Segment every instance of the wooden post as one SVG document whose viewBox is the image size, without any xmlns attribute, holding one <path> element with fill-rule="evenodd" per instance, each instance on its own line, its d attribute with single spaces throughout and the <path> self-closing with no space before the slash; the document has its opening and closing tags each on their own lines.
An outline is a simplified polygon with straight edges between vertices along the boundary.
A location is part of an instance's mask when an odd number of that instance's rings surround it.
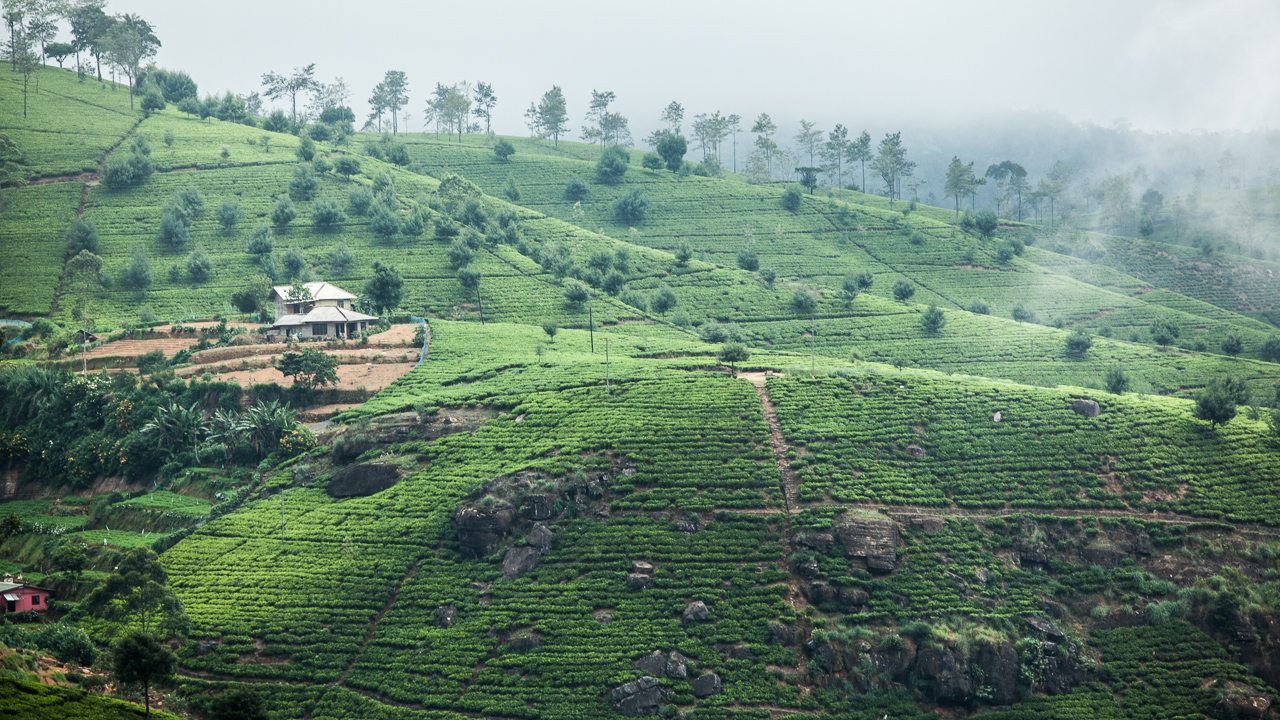
<svg viewBox="0 0 1280 720">
<path fill-rule="evenodd" d="M 588 305 L 589 313 L 589 330 L 591 353 L 594 354 L 594 338 L 593 315 L 593 310 L 590 305 Z"/>
</svg>

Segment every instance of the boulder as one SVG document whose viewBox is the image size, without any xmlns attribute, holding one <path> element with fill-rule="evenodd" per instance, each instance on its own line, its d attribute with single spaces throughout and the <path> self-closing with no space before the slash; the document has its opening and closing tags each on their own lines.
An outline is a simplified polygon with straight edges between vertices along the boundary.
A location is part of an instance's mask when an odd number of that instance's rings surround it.
<svg viewBox="0 0 1280 720">
<path fill-rule="evenodd" d="M 454 526 L 459 538 L 460 549 L 463 557 L 473 559 L 486 557 L 492 553 L 505 537 L 511 526 L 515 515 L 509 507 L 495 505 L 489 508 L 462 506 L 455 511 Z"/>
<path fill-rule="evenodd" d="M 399 468 L 395 465 L 389 465 L 382 462 L 363 462 L 357 465 L 349 465 L 335 473 L 326 490 L 330 497 L 361 497 L 383 491 L 399 482 Z"/>
<path fill-rule="evenodd" d="M 691 685 L 695 696 L 701 698 L 719 694 L 721 691 L 721 680 L 718 674 L 714 673 L 709 673 L 699 677 L 692 681 Z"/>
<path fill-rule="evenodd" d="M 647 675 L 660 676 L 666 673 L 667 659 L 660 651 L 655 650 L 653 653 L 642 657 L 634 662 L 632 668 L 642 672 Z"/>
<path fill-rule="evenodd" d="M 724 651 L 729 659 L 751 661 L 755 661 L 757 658 L 747 645 L 732 645 L 724 648 Z"/>
<path fill-rule="evenodd" d="M 654 574 L 655 567 L 649 562 L 641 560 L 632 560 L 632 573 L 650 576 Z"/>
<path fill-rule="evenodd" d="M 682 619 L 685 623 L 706 621 L 709 617 L 709 610 L 703 601 L 695 601 L 688 604 L 682 614 Z"/>
<path fill-rule="evenodd" d="M 844 656 L 836 647 L 829 642 L 817 643 L 812 640 L 806 645 L 806 649 L 812 656 L 829 673 L 836 673 L 845 669 Z"/>
<path fill-rule="evenodd" d="M 692 519 L 681 519 L 676 521 L 675 526 L 676 530 L 681 533 L 690 534 L 697 532 L 699 527 L 696 517 Z"/>
<path fill-rule="evenodd" d="M 215 641 L 202 641 L 197 644 L 195 648 L 195 654 L 198 656 L 208 655 L 216 651 L 218 647 L 219 643 Z"/>
<path fill-rule="evenodd" d="M 992 422 L 997 423 L 1002 421 L 1002 411 L 996 411 L 992 417 Z"/>
<path fill-rule="evenodd" d="M 913 457 L 918 458 L 923 458 L 927 457 L 927 452 L 921 447 L 915 444 L 911 444 L 906 447 L 906 452 Z"/>
<path fill-rule="evenodd" d="M 1096 401 L 1089 399 L 1074 399 L 1072 402 L 1072 410 L 1078 414 L 1087 417 L 1098 417 L 1101 413 L 1101 409 L 1099 405 Z"/>
<path fill-rule="evenodd" d="M 794 644 L 795 640 L 795 633 L 793 629 L 780 623 L 770 623 L 767 628 L 770 638 L 772 642 L 780 645 L 787 646 Z"/>
<path fill-rule="evenodd" d="M 986 700 L 992 705 L 1007 705 L 1018 701 L 1019 697 L 1017 686 L 1020 668 L 1018 655 L 1016 650 L 1008 641 L 990 644 L 984 644 L 978 647 L 974 663 L 982 671 L 983 685 L 988 691 Z"/>
<path fill-rule="evenodd" d="M 1026 618 L 1026 623 L 1033 628 L 1045 633 L 1049 637 L 1058 640 L 1065 639 L 1065 635 L 1062 631 L 1047 620 L 1036 616 L 1031 616 Z"/>
<path fill-rule="evenodd" d="M 535 523 L 533 528 L 526 538 L 527 545 L 537 548 L 540 552 L 544 553 L 550 550 L 553 538 L 553 533 L 546 526 L 541 523 Z"/>
<path fill-rule="evenodd" d="M 904 680 L 909 670 L 913 667 L 916 660 L 916 650 L 909 644 L 904 643 L 899 647 L 882 647 L 870 656 L 877 670 L 898 683 Z"/>
<path fill-rule="evenodd" d="M 541 558 L 541 553 L 537 548 L 529 546 L 510 549 L 505 555 L 502 565 L 502 575 L 504 579 L 512 579 L 517 578 L 537 567 Z"/>
<path fill-rule="evenodd" d="M 870 601 L 870 596 L 866 591 L 855 588 L 842 588 L 838 591 L 837 598 L 838 602 L 841 608 L 847 612 L 868 604 Z"/>
<path fill-rule="evenodd" d="M 1091 545 L 1084 548 L 1080 551 L 1081 558 L 1088 564 L 1095 564 L 1107 569 L 1113 568 L 1129 555 L 1122 550 L 1114 547 L 1101 545 Z"/>
<path fill-rule="evenodd" d="M 673 651 L 667 661 L 664 669 L 667 677 L 674 679 L 686 679 L 688 675 L 687 659 L 677 651 Z"/>
<path fill-rule="evenodd" d="M 826 554 L 834 545 L 834 536 L 830 533 L 807 532 L 801 534 L 798 538 L 799 543 L 813 549 L 822 554 Z"/>
<path fill-rule="evenodd" d="M 649 588 L 652 583 L 652 576 L 638 573 L 629 573 L 627 576 L 627 583 L 629 587 L 635 590 L 644 590 Z"/>
<path fill-rule="evenodd" d="M 897 547 L 900 535 L 897 523 L 886 518 L 864 517 L 851 517 L 835 528 L 835 534 L 845 549 L 847 557 L 864 558 L 868 569 L 880 572 L 890 572 L 896 568 L 897 556 Z"/>
<path fill-rule="evenodd" d="M 655 678 L 647 675 L 611 690 L 610 696 L 616 711 L 623 716 L 632 717 L 639 717 L 657 714 L 662 704 L 671 696 L 671 691 L 661 686 Z"/>
<path fill-rule="evenodd" d="M 434 626 L 438 628 L 450 628 L 454 623 L 458 612 L 455 605 L 450 604 L 441 607 L 436 610 L 434 616 Z"/>
<path fill-rule="evenodd" d="M 512 650 L 522 652 L 538 648 L 541 646 L 540 636 L 533 634 L 526 634 L 514 637 L 509 640 L 508 645 Z"/>
<path fill-rule="evenodd" d="M 812 582 L 801 585 L 801 593 L 811 604 L 818 605 L 835 600 L 836 596 L 836 589 L 825 583 L 819 582 Z"/>
</svg>

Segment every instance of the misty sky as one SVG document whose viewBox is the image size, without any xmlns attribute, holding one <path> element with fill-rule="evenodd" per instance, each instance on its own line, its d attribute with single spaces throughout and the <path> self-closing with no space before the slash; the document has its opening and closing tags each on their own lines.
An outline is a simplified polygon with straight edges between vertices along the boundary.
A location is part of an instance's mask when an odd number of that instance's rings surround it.
<svg viewBox="0 0 1280 720">
<path fill-rule="evenodd" d="M 897 124 L 942 124 L 995 111 L 1040 109 L 1107 126 L 1120 117 L 1143 129 L 1253 129 L 1274 124 L 1280 107 L 1280 3 L 1275 0 L 1082 0 L 1029 2 L 1025 0 L 767 3 L 508 1 L 439 3 L 266 2 L 246 0 L 194 3 L 165 0 L 110 0 L 109 12 L 135 12 L 152 22 L 164 46 L 157 59 L 160 66 L 191 71 L 203 91 L 257 91 L 261 73 L 316 62 L 319 79 L 345 78 L 362 123 L 369 91 L 388 68 L 409 73 L 413 130 L 420 130 L 426 93 L 439 81 L 480 80 L 492 83 L 500 100 L 495 112 L 496 132 L 523 135 L 523 109 L 554 83 L 564 87 L 575 138 L 592 89 L 615 91 L 637 141 L 657 125 L 659 109 L 674 98 L 684 104 L 688 115 L 717 110 L 750 118 L 763 111 L 772 114 L 789 137 L 793 123 L 803 116 L 828 127 L 837 122 L 878 135 Z"/>
</svg>

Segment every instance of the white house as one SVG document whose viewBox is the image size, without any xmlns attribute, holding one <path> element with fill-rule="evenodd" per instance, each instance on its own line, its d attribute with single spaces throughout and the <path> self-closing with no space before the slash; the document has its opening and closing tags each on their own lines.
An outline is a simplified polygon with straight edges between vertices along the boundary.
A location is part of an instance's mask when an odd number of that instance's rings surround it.
<svg viewBox="0 0 1280 720">
<path fill-rule="evenodd" d="M 359 297 L 329 283 L 322 281 L 307 283 L 303 286 L 309 296 L 304 299 L 290 298 L 291 286 L 274 286 L 268 299 L 274 302 L 276 320 L 267 333 L 268 337 L 337 338 L 347 338 L 366 330 L 370 321 L 376 321 L 377 317 L 357 312 L 352 309 L 352 303 Z"/>
</svg>

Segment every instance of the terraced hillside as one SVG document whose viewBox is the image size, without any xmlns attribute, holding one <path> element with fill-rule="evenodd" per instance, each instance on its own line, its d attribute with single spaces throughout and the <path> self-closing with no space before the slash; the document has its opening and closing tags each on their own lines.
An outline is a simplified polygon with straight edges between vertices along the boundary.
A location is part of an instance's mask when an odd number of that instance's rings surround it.
<svg viewBox="0 0 1280 720">
<path fill-rule="evenodd" d="M 784 186 L 641 169 L 638 153 L 617 183 L 597 179 L 595 146 L 566 142 L 558 149 L 516 138 L 513 158 L 501 161 L 484 140 L 358 135 L 347 144 L 316 143 L 311 161 L 301 137 L 162 109 L 145 118 L 115 105 L 123 93 L 46 69 L 38 119 L 47 134 L 73 136 L 84 117 L 111 112 L 99 142 L 46 153 L 31 125 L 12 126 L 30 172 L 51 182 L 0 189 L 0 312 L 34 322 L 17 361 L 4 361 L 0 445 L 4 567 L 58 585 L 63 617 L 103 645 L 129 626 L 81 604 L 133 547 L 153 547 L 192 627 L 176 642 L 180 676 L 171 707 L 198 718 L 229 690 L 253 690 L 275 718 L 550 719 L 656 715 L 693 720 L 933 718 L 1265 717 L 1280 679 L 1280 444 L 1270 418 L 1280 365 L 1269 361 L 1273 329 L 1205 275 L 1244 276 L 1238 257 L 1203 264 L 1154 243 L 1102 237 L 1103 253 L 1076 253 L 1075 238 L 1012 223 L 986 238 L 961 231 L 950 213 L 846 191 L 807 195 L 788 209 Z M 230 299 L 261 271 L 280 284 L 316 276 L 363 294 L 377 263 L 396 268 L 405 282 L 390 331 L 324 347 L 350 371 L 384 350 L 405 373 L 360 404 L 332 399 L 309 431 L 284 402 L 319 404 L 323 393 L 251 379 L 294 345 L 266 346 Z M 88 291 L 67 277 L 66 235 L 76 217 L 95 226 L 106 281 Z M 1253 392 L 1225 424 L 1198 418 L 1196 391 L 1229 375 Z M 85 376 L 67 376 L 61 352 L 85 302 L 105 343 L 84 354 Z M 131 185 L 108 187 L 96 169 L 109 154 L 147 153 L 154 173 Z M 1275 291 L 1262 264 L 1236 288 L 1255 298 Z M 614 201 L 637 192 L 649 202 L 643 217 L 620 220 Z M 410 161 L 399 166 L 374 157 L 402 141 Z M 12 74 L 0 66 L 0 101 L 13 97 Z M 866 272 L 871 286 L 845 289 L 845 278 Z M 142 262 L 151 272 L 145 288 L 129 272 Z"/>
</svg>

